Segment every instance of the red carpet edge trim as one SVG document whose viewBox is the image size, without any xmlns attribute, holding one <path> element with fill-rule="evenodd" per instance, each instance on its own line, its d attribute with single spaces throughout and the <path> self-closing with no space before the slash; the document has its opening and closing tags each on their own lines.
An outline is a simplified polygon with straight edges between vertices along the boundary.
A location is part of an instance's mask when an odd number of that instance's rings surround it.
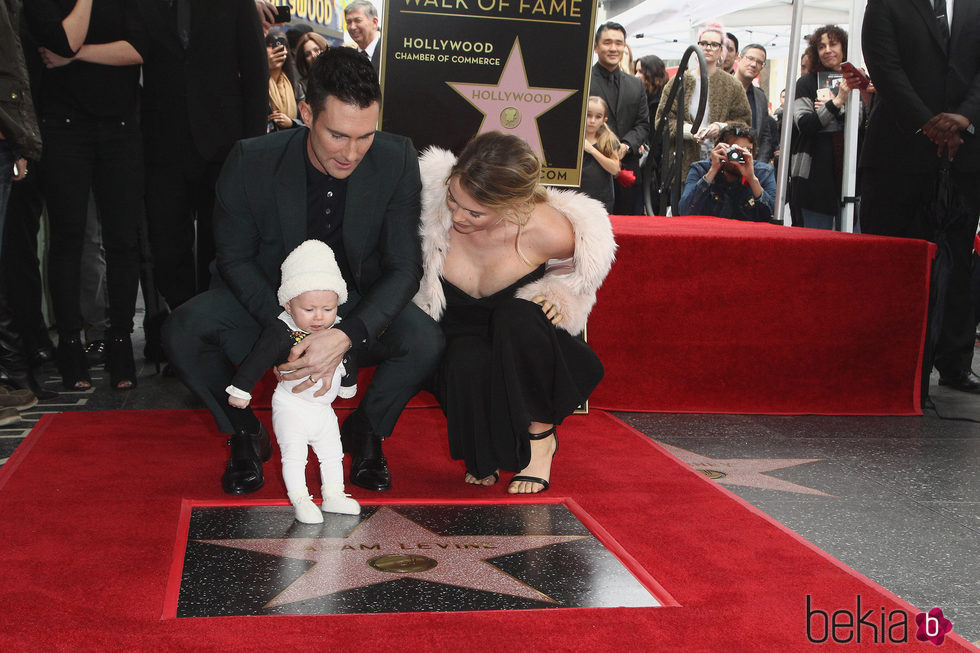
<svg viewBox="0 0 980 653">
<path fill-rule="evenodd" d="M 54 418 L 56 414 L 44 414 L 28 435 L 16 449 L 13 454 L 4 465 L 0 469 L 0 489 L 1 491 L 9 480 L 41 436 L 48 429 L 51 422 Z"/>
</svg>

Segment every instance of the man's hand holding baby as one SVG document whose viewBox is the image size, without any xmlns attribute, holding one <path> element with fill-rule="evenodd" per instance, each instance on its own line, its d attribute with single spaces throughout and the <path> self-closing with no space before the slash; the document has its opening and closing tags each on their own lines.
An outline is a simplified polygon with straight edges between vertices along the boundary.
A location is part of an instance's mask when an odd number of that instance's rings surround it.
<svg viewBox="0 0 980 653">
<path fill-rule="evenodd" d="M 299 393 L 313 386 L 319 379 L 328 379 L 313 395 L 322 396 L 328 391 L 336 368 L 342 363 L 344 354 L 351 348 L 351 340 L 341 329 L 326 329 L 308 335 L 291 349 L 287 363 L 281 365 L 277 368 L 278 374 L 297 379 L 306 376 L 306 380 L 293 388 L 293 393 Z"/>
</svg>

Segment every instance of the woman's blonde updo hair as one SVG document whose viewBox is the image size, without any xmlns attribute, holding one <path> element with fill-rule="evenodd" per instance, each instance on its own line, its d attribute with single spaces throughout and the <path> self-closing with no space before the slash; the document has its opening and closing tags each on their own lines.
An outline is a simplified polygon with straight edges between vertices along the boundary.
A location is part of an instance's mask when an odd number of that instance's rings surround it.
<svg viewBox="0 0 980 653">
<path fill-rule="evenodd" d="M 546 192 L 540 181 L 541 161 L 524 140 L 516 136 L 495 132 L 487 132 L 472 139 L 462 152 L 448 178 L 456 178 L 463 190 L 481 205 L 499 212 L 504 219 L 523 227 L 527 222 L 536 203 L 545 201 Z"/>
</svg>

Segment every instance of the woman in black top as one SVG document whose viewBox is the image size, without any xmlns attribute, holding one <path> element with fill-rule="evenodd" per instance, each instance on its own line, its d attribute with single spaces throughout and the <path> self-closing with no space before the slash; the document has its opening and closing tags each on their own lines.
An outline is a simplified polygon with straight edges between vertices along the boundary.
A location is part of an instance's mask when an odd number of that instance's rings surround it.
<svg viewBox="0 0 980 653">
<path fill-rule="evenodd" d="M 43 186 L 50 221 L 49 272 L 55 317 L 59 334 L 58 365 L 66 389 L 85 389 L 92 386 L 80 338 L 82 326 L 79 279 L 81 252 L 89 194 L 94 193 L 102 228 L 106 259 L 110 328 L 107 366 L 113 389 L 124 390 L 137 385 L 131 338 L 139 274 L 137 230 L 143 208 L 143 159 L 138 117 L 139 67 L 144 38 L 130 3 L 123 0 L 34 0 L 24 5 L 29 27 L 40 46 L 47 69 L 42 79 L 40 104 L 44 176 Z"/>
</svg>

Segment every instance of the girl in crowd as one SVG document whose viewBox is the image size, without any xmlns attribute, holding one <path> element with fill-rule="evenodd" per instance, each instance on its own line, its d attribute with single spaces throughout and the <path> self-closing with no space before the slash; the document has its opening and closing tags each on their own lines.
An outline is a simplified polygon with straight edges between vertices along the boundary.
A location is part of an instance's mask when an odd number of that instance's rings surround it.
<svg viewBox="0 0 980 653">
<path fill-rule="evenodd" d="M 447 341 L 444 355 L 431 385 L 447 417 L 451 456 L 466 461 L 465 482 L 489 487 L 499 479 L 499 470 L 515 471 L 507 492 L 527 495 L 549 489 L 552 459 L 558 448 L 556 426 L 588 397 L 603 375 L 601 363 L 588 345 L 574 336 L 582 332 L 597 290 L 611 267 L 615 246 L 607 213 L 600 203 L 577 192 L 549 190 L 540 184 L 541 162 L 524 141 L 516 136 L 492 132 L 473 138 L 457 160 L 450 152 L 431 148 L 421 158 L 423 278 L 414 302 L 439 322 Z"/>
<path fill-rule="evenodd" d="M 300 37 L 296 44 L 294 59 L 296 63 L 296 68 L 299 75 L 299 84 L 302 95 L 305 96 L 307 80 L 314 60 L 324 51 L 329 48 L 327 40 L 321 35 L 315 32 L 307 32 Z"/>
<path fill-rule="evenodd" d="M 266 36 L 266 43 L 269 65 L 269 132 L 287 129 L 300 125 L 297 107 L 297 103 L 305 97 L 299 87 L 296 70 L 291 54 L 288 49 L 286 36 L 279 30 L 270 30 Z"/>
<path fill-rule="evenodd" d="M 588 100 L 585 134 L 583 141 L 584 154 L 580 187 L 581 191 L 603 203 L 607 212 L 612 212 L 614 203 L 614 179 L 621 169 L 618 153 L 619 144 L 617 139 L 606 124 L 608 117 L 608 109 L 604 100 L 598 96 L 590 96 Z"/>
</svg>

